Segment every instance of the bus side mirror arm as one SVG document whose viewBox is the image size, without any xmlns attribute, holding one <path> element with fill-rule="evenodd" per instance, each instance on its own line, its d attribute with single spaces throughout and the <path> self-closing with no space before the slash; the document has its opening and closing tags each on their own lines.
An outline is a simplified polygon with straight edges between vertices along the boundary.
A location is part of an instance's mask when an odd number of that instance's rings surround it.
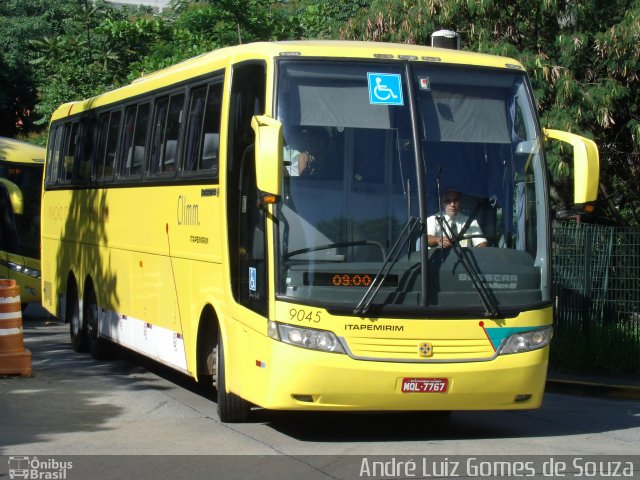
<svg viewBox="0 0 640 480">
<path fill-rule="evenodd" d="M 599 154 L 597 145 L 590 139 L 571 133 L 557 130 L 547 129 L 542 129 L 546 138 L 553 139 L 568 143 L 573 146 L 574 192 L 574 206 L 583 206 L 596 201 L 598 193 L 599 179 Z"/>
<path fill-rule="evenodd" d="M 266 203 L 274 203 L 279 200 L 282 193 L 283 157 L 283 144 L 282 125 L 279 121 L 264 115 L 259 115 L 252 118 L 251 125 L 255 133 L 255 163 L 257 186 L 260 191 L 260 197 Z"/>
</svg>

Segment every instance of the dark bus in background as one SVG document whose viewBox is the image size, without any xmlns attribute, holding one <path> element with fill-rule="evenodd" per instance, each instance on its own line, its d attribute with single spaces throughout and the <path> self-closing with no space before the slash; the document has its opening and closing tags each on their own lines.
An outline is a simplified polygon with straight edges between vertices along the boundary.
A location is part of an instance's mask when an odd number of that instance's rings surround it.
<svg viewBox="0 0 640 480">
<path fill-rule="evenodd" d="M 45 149 L 19 140 L 0 137 L 0 278 L 14 279 L 20 287 L 21 300 L 23 307 L 32 302 L 41 302 L 40 275 L 40 206 Z"/>
</svg>

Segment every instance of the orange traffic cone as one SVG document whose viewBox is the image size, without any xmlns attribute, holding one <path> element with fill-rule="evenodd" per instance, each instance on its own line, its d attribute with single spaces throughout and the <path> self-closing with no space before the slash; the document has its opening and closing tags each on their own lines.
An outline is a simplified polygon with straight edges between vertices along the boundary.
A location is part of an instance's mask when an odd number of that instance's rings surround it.
<svg viewBox="0 0 640 480">
<path fill-rule="evenodd" d="M 19 286 L 17 286 L 15 280 L 5 279 L 0 279 L 0 375 L 15 375 L 30 376 L 32 372 L 31 352 L 24 347 L 21 310 L 20 291 Z"/>
</svg>

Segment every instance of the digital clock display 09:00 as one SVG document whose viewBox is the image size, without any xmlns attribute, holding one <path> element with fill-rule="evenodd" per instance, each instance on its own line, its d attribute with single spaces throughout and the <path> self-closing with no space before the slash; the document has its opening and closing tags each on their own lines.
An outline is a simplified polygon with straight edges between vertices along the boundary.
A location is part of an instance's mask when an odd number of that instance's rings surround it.
<svg viewBox="0 0 640 480">
<path fill-rule="evenodd" d="M 304 285 L 321 286 L 348 287 L 369 287 L 373 282 L 376 274 L 364 273 L 325 272 L 304 272 Z M 382 286 L 389 287 L 396 287 L 398 280 L 397 275 L 388 275 L 385 279 Z"/>
</svg>

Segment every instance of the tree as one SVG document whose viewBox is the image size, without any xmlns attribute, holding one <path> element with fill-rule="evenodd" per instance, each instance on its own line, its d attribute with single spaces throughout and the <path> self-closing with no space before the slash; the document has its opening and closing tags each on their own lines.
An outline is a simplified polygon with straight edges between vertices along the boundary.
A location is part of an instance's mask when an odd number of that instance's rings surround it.
<svg viewBox="0 0 640 480">
<path fill-rule="evenodd" d="M 159 28 L 148 9 L 126 10 L 117 10 L 104 1 L 84 0 L 65 0 L 75 8 L 67 10 L 54 35 L 36 38 L 29 43 L 31 47 L 31 63 L 38 88 L 38 100 L 35 109 L 41 118 L 38 123 L 46 126 L 52 113 L 61 103 L 91 97 L 125 83 L 130 70 L 130 64 L 147 54 L 150 41 L 154 41 Z"/>
<path fill-rule="evenodd" d="M 349 20 L 371 4 L 371 0 L 334 0 L 330 2 L 325 2 L 314 0 L 294 0 L 287 3 L 286 8 L 288 15 L 295 22 L 290 31 L 294 35 L 289 38 L 320 39 L 339 39 L 340 31 Z M 285 35 L 279 38 L 286 38 Z"/>
<path fill-rule="evenodd" d="M 3 85 L 0 89 L 0 135 L 12 137 L 18 133 L 28 116 L 28 107 L 33 104 L 34 93 L 32 88 L 19 81 L 20 75 L 20 69 L 8 65 L 2 56 L 0 56 L 0 85 Z"/>
<path fill-rule="evenodd" d="M 19 133 L 27 133 L 33 129 L 33 112 L 37 98 L 37 86 L 36 73 L 30 64 L 25 47 L 31 39 L 49 35 L 59 27 L 64 17 L 68 14 L 67 1 L 61 0 L 50 0 L 46 2 L 39 0 L 3 0 L 0 4 L 0 135 L 13 136 Z"/>
<path fill-rule="evenodd" d="M 172 11 L 162 19 L 169 28 L 165 33 L 149 43 L 150 47 L 148 53 L 132 64 L 131 80 L 140 74 L 166 67 L 177 62 L 214 49 L 237 44 L 259 41 L 286 40 L 305 38 L 338 38 L 340 29 L 349 18 L 365 6 L 369 5 L 371 0 L 337 0 L 333 2 L 322 2 L 315 0 L 174 0 L 171 4 Z M 129 26 L 124 28 L 132 28 L 128 19 Z"/>
</svg>

